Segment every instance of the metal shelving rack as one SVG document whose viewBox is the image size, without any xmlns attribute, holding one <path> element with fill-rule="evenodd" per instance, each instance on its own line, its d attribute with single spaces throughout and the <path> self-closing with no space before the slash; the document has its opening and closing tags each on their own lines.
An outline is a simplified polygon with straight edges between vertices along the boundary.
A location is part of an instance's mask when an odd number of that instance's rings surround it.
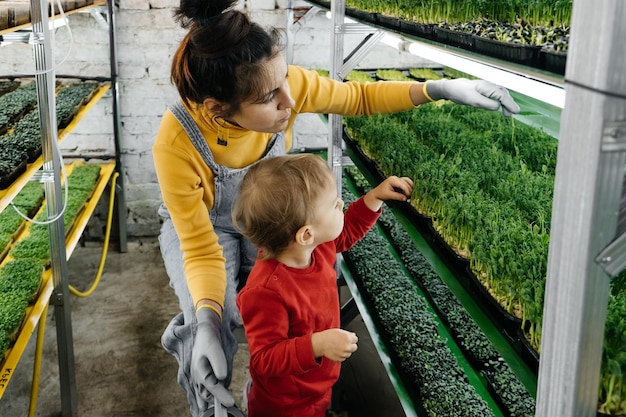
<svg viewBox="0 0 626 417">
<path fill-rule="evenodd" d="M 609 0 L 600 4 L 591 0 L 573 0 L 572 32 L 565 78 L 555 77 L 530 69 L 522 68 L 433 43 L 414 39 L 388 30 L 345 22 L 345 0 L 333 0 L 330 6 L 333 30 L 331 40 L 331 78 L 341 80 L 378 41 L 481 78 L 493 81 L 510 89 L 564 109 L 561 119 L 560 147 L 558 151 L 546 290 L 536 412 L 536 417 L 591 417 L 596 415 L 601 358 L 607 309 L 610 279 L 626 267 L 626 199 L 624 195 L 626 152 L 626 47 L 623 42 L 626 37 L 626 3 L 618 0 Z M 342 154 L 342 116 L 330 115 L 328 158 L 338 179 L 338 189 L 341 190 L 342 167 L 351 164 Z M 344 33 L 366 33 L 362 43 L 344 59 Z"/>
<path fill-rule="evenodd" d="M 62 212 L 63 207 L 61 187 L 62 169 L 62 159 L 58 152 L 58 134 L 56 122 L 55 81 L 54 63 L 52 57 L 49 8 L 49 0 L 30 0 L 30 13 L 32 33 L 23 38 L 33 45 L 36 74 L 35 79 L 37 91 L 40 126 L 42 134 L 42 168 L 39 176 L 44 184 L 48 218 L 53 218 Z M 67 417 L 75 415 L 77 410 L 76 385 L 67 262 L 66 243 L 66 233 L 62 216 L 49 224 L 50 242 L 50 268 L 46 271 L 45 284 L 29 316 L 29 322 L 21 332 L 29 332 L 25 337 L 25 344 L 41 318 L 47 304 L 54 306 L 56 325 L 62 416 Z M 120 126 L 114 10 L 113 0 L 108 0 L 106 4 L 110 49 L 110 85 L 112 94 L 115 152 L 115 162 L 114 167 L 106 169 L 110 178 L 113 170 L 119 174 L 119 179 L 116 184 L 116 210 L 119 248 L 121 252 L 126 252 L 126 228 L 123 219 L 126 213 L 120 150 Z M 92 9 L 92 13 L 98 20 L 105 19 Z M 10 375 L 3 378 L 3 388 L 10 379 Z M 12 358 L 10 353 L 8 358 L 15 365 L 19 358 Z M 70 244 L 75 246 L 77 237 L 75 235 Z M 100 196 L 106 184 L 101 184 Z M 27 181 L 21 181 L 22 187 Z"/>
</svg>

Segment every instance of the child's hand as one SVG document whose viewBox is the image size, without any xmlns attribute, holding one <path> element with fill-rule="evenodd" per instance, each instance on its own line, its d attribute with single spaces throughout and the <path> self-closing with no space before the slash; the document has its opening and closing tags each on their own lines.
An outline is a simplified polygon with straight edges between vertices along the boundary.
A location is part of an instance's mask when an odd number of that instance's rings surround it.
<svg viewBox="0 0 626 417">
<path fill-rule="evenodd" d="M 357 346 L 358 338 L 355 333 L 338 328 L 334 328 L 311 334 L 311 341 L 315 357 L 318 358 L 323 356 L 335 362 L 343 362 L 357 350 Z"/>
<path fill-rule="evenodd" d="M 373 211 L 378 211 L 382 205 L 383 201 L 388 200 L 409 201 L 413 187 L 413 181 L 407 177 L 390 176 L 377 186 L 366 194 L 364 198 L 365 204 Z"/>
</svg>

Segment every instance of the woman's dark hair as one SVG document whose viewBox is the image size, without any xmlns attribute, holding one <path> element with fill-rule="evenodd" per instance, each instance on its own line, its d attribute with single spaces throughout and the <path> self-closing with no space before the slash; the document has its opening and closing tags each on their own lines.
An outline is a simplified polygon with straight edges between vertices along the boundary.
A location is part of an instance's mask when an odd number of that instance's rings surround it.
<svg viewBox="0 0 626 417">
<path fill-rule="evenodd" d="M 246 14 L 233 8 L 237 0 L 181 0 L 180 5 L 174 12 L 175 19 L 189 31 L 179 46 L 174 56 L 171 69 L 171 80 L 177 88 L 182 100 L 188 104 L 192 102 L 201 103 L 207 98 L 213 98 L 227 105 L 226 113 L 217 116 L 226 117 L 237 111 L 242 102 L 248 100 L 257 101 L 266 93 L 268 75 L 264 70 L 266 62 L 276 56 L 281 49 L 281 32 L 274 28 L 267 30 L 250 20 Z"/>
</svg>

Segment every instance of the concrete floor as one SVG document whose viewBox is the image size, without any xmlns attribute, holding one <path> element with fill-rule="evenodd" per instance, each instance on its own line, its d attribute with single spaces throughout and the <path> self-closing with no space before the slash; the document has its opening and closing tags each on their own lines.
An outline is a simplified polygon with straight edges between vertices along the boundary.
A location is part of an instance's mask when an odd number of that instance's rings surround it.
<svg viewBox="0 0 626 417">
<path fill-rule="evenodd" d="M 92 295 L 85 298 L 71 297 L 77 394 L 77 417 L 185 417 L 190 415 L 184 395 L 176 382 L 176 361 L 161 348 L 160 337 L 169 320 L 178 312 L 177 299 L 168 284 L 156 238 L 128 241 L 128 251 L 122 254 L 113 249 L 109 250 L 100 284 Z M 341 416 L 370 416 L 399 417 L 405 415 L 360 317 L 356 317 L 348 327 L 359 335 L 359 349 L 344 365 L 340 382 Z M 51 306 L 47 315 L 36 416 L 49 417 L 61 415 L 61 402 L 58 372 L 56 334 L 53 311 Z M 36 336 L 35 331 L 0 402 L 0 417 L 28 417 Z M 88 242 L 75 250 L 68 264 L 70 284 L 84 292 L 91 284 L 96 274 L 103 246 L 95 242 Z M 241 409 L 242 390 L 248 379 L 248 351 L 245 337 L 242 331 L 231 389 Z"/>
</svg>

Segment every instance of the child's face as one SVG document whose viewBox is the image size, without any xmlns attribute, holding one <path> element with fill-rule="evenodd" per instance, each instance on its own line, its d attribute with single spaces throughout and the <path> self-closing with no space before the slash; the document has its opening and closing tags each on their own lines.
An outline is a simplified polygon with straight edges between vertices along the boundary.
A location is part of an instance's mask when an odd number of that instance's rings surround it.
<svg viewBox="0 0 626 417">
<path fill-rule="evenodd" d="M 329 175 L 329 180 L 324 190 L 320 195 L 315 205 L 315 219 L 312 223 L 316 243 L 319 244 L 331 241 L 337 238 L 340 234 L 343 228 L 344 222 L 344 211 L 343 213 L 344 202 L 338 196 L 336 185 L 333 178 Z"/>
</svg>

